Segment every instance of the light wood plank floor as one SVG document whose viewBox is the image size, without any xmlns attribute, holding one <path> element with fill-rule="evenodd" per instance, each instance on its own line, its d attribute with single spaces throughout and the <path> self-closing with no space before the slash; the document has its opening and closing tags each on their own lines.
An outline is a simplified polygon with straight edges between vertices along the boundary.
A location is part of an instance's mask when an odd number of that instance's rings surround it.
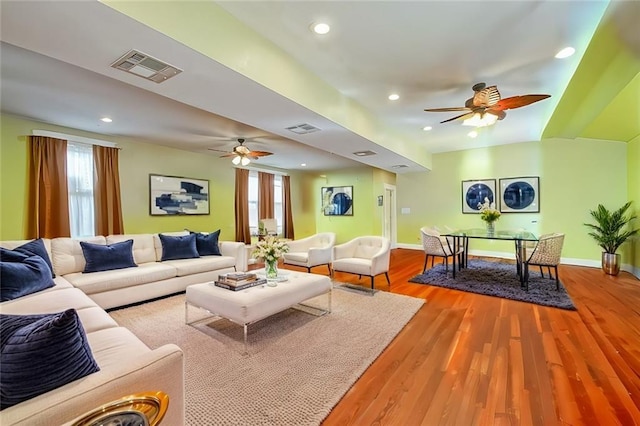
<svg viewBox="0 0 640 426">
<path fill-rule="evenodd" d="M 417 250 L 396 249 L 391 252 L 391 292 L 425 298 L 427 302 L 397 337 L 345 395 L 324 421 L 323 426 L 348 425 L 640 425 L 640 281 L 623 271 L 616 277 L 607 276 L 600 269 L 560 265 L 560 277 L 578 310 L 569 311 L 407 282 L 422 269 L 424 254 Z M 369 286 L 369 278 L 337 273 L 336 280 Z M 376 289 L 390 291 L 382 275 L 376 279 Z M 326 273 L 326 267 L 319 267 L 316 273 Z"/>
</svg>

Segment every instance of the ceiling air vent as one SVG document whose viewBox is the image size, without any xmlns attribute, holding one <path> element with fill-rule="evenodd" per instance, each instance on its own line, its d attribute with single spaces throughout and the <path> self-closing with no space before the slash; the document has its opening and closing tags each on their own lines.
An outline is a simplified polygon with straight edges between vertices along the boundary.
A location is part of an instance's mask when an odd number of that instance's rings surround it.
<svg viewBox="0 0 640 426">
<path fill-rule="evenodd" d="M 163 62 L 144 53 L 135 50 L 131 50 L 110 65 L 112 67 L 133 74 L 154 82 L 159 83 L 163 82 L 172 77 L 182 72 L 182 70 L 167 63 Z"/>
<path fill-rule="evenodd" d="M 367 150 L 365 151 L 360 151 L 352 153 L 354 154 L 354 155 L 362 157 L 367 156 L 377 155 L 377 153 L 373 151 Z"/>
<path fill-rule="evenodd" d="M 398 169 L 404 168 L 408 168 L 410 166 L 403 164 L 398 164 L 400 165 L 395 165 L 391 166 L 391 168 Z"/>
<path fill-rule="evenodd" d="M 322 130 L 309 124 L 303 123 L 304 124 L 294 125 L 296 126 L 287 127 L 286 130 L 288 130 L 297 134 L 306 134 L 311 133 Z"/>
</svg>

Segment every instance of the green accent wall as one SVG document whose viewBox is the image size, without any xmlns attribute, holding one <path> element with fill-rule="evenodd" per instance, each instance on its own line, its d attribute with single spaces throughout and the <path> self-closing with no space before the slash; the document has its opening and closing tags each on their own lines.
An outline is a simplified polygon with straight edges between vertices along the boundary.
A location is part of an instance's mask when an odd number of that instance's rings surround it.
<svg viewBox="0 0 640 426">
<path fill-rule="evenodd" d="M 627 199 L 633 201 L 631 209 L 637 217 L 632 224 L 632 228 L 640 228 L 640 135 L 638 135 L 627 144 L 627 160 L 628 182 L 628 190 Z M 635 275 L 640 277 L 640 235 L 636 235 L 630 242 L 625 245 L 624 249 L 628 252 L 631 259 L 631 263 L 635 266 Z"/>
<path fill-rule="evenodd" d="M 468 180 L 495 178 L 497 186 L 500 178 L 531 176 L 540 176 L 540 213 L 504 213 L 497 223 L 496 229 L 526 228 L 537 234 L 561 232 L 566 234 L 563 258 L 600 260 L 600 249 L 588 235 L 583 223 L 589 221 L 589 211 L 601 203 L 615 209 L 627 201 L 627 144 L 607 141 L 556 139 L 437 154 L 433 156 L 433 171 L 426 173 L 397 175 L 398 225 L 398 243 L 419 244 L 419 229 L 423 226 L 449 226 L 455 228 L 476 228 L 485 226 L 477 214 L 462 214 L 461 181 Z M 480 240 L 471 242 L 470 249 L 513 254 L 513 243 Z M 410 214 L 401 214 L 402 208 L 410 208 Z M 630 263 L 629 256 L 624 256 L 623 262 Z"/>
</svg>

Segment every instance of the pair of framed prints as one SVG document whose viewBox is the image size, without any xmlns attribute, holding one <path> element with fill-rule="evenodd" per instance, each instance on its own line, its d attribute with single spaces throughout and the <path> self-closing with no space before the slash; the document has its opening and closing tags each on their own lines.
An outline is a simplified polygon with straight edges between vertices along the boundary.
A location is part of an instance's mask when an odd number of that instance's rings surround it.
<svg viewBox="0 0 640 426">
<path fill-rule="evenodd" d="M 540 212 L 540 202 L 539 177 L 518 177 L 514 178 L 500 178 L 496 187 L 496 179 L 491 179 L 469 180 L 462 181 L 462 213 L 479 213 L 479 204 L 485 203 L 485 198 L 489 199 L 489 203 L 495 203 L 495 207 L 502 213 L 536 213 Z"/>
</svg>

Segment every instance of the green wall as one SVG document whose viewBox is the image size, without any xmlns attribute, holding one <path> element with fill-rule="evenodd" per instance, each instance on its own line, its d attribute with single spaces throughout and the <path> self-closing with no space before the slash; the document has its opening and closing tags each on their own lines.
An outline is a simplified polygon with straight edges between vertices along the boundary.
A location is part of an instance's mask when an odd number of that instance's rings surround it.
<svg viewBox="0 0 640 426">
<path fill-rule="evenodd" d="M 503 214 L 497 224 L 497 228 L 526 228 L 537 234 L 563 231 L 566 235 L 563 258 L 600 260 L 600 249 L 587 235 L 583 223 L 589 221 L 589 210 L 595 208 L 598 202 L 610 207 L 618 207 L 627 201 L 627 144 L 607 141 L 556 139 L 437 154 L 433 156 L 433 171 L 426 173 L 397 175 L 398 207 L 398 242 L 405 244 L 419 244 L 419 229 L 423 226 L 450 226 L 454 228 L 482 227 L 483 223 L 476 214 L 462 214 L 461 181 L 466 180 L 528 176 L 540 176 L 540 213 L 519 213 Z M 512 243 L 496 241 L 474 241 L 470 250 L 509 254 L 513 253 Z M 401 214 L 402 207 L 411 209 L 409 214 Z M 624 256 L 623 262 L 630 263 L 630 256 Z"/>
<path fill-rule="evenodd" d="M 235 236 L 234 202 L 235 182 L 235 173 L 230 161 L 213 156 L 189 152 L 156 145 L 132 141 L 128 139 L 107 136 L 1 115 L 0 166 L 0 240 L 23 239 L 26 235 L 26 221 L 27 193 L 26 188 L 27 148 L 26 137 L 35 129 L 52 131 L 114 142 L 122 149 L 119 157 L 123 218 L 126 233 L 148 233 L 178 231 L 186 228 L 199 231 L 210 231 L 221 229 L 221 240 L 233 240 Z M 186 216 L 149 216 L 149 174 L 161 174 L 210 180 L 210 215 Z M 315 217 L 309 205 L 305 182 L 310 180 L 304 173 L 292 174 L 292 198 L 303 203 L 293 202 L 294 225 L 303 233 L 315 229 Z"/>
<path fill-rule="evenodd" d="M 632 228 L 640 228 L 640 135 L 638 135 L 627 144 L 627 159 L 628 181 L 628 200 L 634 200 L 631 209 L 637 217 L 632 223 Z M 623 248 L 628 251 L 635 269 L 634 275 L 640 277 L 640 235 L 637 235 Z"/>
</svg>

